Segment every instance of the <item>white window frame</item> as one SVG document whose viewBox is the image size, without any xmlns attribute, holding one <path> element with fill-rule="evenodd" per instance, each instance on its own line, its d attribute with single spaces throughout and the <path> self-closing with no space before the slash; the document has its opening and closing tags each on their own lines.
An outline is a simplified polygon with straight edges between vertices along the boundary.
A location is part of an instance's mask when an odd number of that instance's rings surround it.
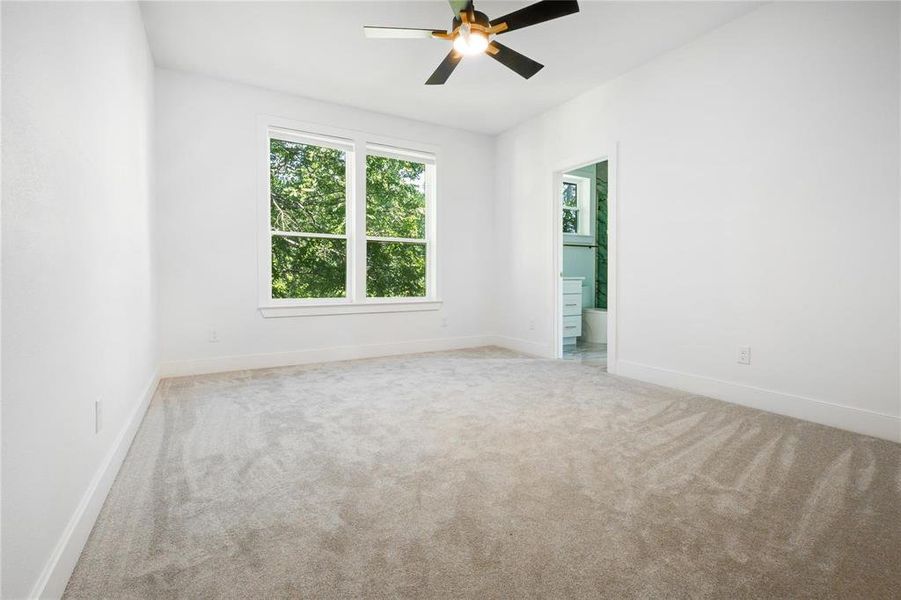
<svg viewBox="0 0 901 600">
<path fill-rule="evenodd" d="M 342 314 L 437 310 L 442 306 L 438 295 L 436 225 L 437 165 L 437 149 L 428 145 L 356 131 L 304 123 L 273 117 L 261 117 L 259 121 L 260 139 L 260 182 L 258 196 L 258 253 L 259 309 L 264 318 Z M 270 224 L 270 141 L 272 137 L 305 144 L 312 144 L 344 151 L 346 159 L 346 217 L 344 235 L 337 235 L 300 232 L 272 232 Z M 425 186 L 426 202 L 425 239 L 367 237 L 366 230 L 366 158 L 368 154 L 421 162 L 426 165 Z M 286 234 L 307 237 L 347 239 L 346 298 L 315 298 L 281 299 L 272 297 L 271 264 L 272 235 Z M 426 245 L 426 295 L 421 297 L 366 298 L 366 245 L 369 240 L 420 243 Z"/>
<path fill-rule="evenodd" d="M 435 270 L 429 267 L 434 264 L 434 230 L 435 178 L 436 162 L 433 155 L 428 153 L 413 151 L 376 143 L 367 143 L 365 155 L 362 160 L 365 168 L 365 157 L 372 156 L 419 162 L 425 165 L 424 187 L 426 199 L 424 238 L 401 238 L 378 236 L 369 236 L 365 227 L 365 218 L 366 198 L 363 199 L 363 210 L 364 214 L 363 233 L 366 245 L 370 241 L 380 242 L 411 243 L 424 245 L 426 249 L 426 294 L 422 297 L 368 297 L 364 299 L 368 303 L 402 303 L 412 300 L 429 301 L 433 296 L 431 292 L 435 285 L 433 274 Z M 363 254 L 363 267 L 365 280 L 365 261 L 367 248 L 364 243 Z M 365 169 L 363 175 L 365 188 Z"/>
<path fill-rule="evenodd" d="M 589 178 L 567 174 L 563 176 L 562 183 L 569 183 L 577 185 L 577 209 L 563 207 L 562 198 L 562 184 L 560 189 L 561 199 L 560 204 L 563 210 L 577 210 L 577 233 L 562 232 L 564 236 L 570 236 L 591 237 L 591 181 Z M 582 218 L 586 216 L 587 214 L 588 218 Z"/>
</svg>

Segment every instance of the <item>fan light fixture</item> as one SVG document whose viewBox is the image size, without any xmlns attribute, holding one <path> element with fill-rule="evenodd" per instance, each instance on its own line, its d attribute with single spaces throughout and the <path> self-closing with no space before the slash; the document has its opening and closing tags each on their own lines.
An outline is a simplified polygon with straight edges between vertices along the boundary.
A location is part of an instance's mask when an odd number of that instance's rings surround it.
<svg viewBox="0 0 901 600">
<path fill-rule="evenodd" d="M 453 47 L 427 81 L 426 85 L 441 85 L 445 83 L 464 56 L 488 55 L 527 80 L 543 68 L 541 64 L 492 39 L 497 35 L 545 22 L 579 12 L 578 0 L 543 0 L 492 20 L 484 13 L 475 10 L 473 0 L 447 0 L 454 15 L 449 30 L 371 26 L 364 26 L 364 34 L 369 38 L 420 39 L 437 39 L 451 42 Z"/>
<path fill-rule="evenodd" d="M 489 44 L 488 36 L 484 32 L 472 30 L 469 24 L 465 24 L 461 26 L 453 44 L 454 49 L 464 55 L 471 56 L 483 53 L 487 48 Z"/>
</svg>

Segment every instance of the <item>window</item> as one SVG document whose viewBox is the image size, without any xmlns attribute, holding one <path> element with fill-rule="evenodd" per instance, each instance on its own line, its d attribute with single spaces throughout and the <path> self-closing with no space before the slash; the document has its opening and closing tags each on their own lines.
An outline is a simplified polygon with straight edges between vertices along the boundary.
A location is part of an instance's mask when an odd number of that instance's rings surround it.
<svg viewBox="0 0 901 600">
<path fill-rule="evenodd" d="M 426 240 L 425 236 L 426 214 L 426 164 L 419 162 L 369 154 L 366 162 L 367 270 L 367 297 L 426 297 Z"/>
<path fill-rule="evenodd" d="M 570 175 L 563 175 L 561 194 L 562 216 L 562 233 L 569 235 L 576 235 L 587 236 L 591 235 L 591 194 L 590 190 L 591 180 L 587 178 Z"/>
<path fill-rule="evenodd" d="M 434 154 L 385 144 L 360 133 L 346 132 L 346 136 L 312 134 L 268 124 L 265 129 L 268 151 L 265 215 L 266 231 L 261 237 L 261 308 L 265 317 L 298 314 L 331 314 L 321 307 L 339 307 L 335 312 L 380 312 L 404 309 L 401 304 L 436 304 L 433 229 L 435 170 Z M 272 314 L 267 310 L 288 307 L 313 308 L 307 311 Z M 396 308 L 371 309 L 376 305 L 392 305 Z M 437 306 L 411 308 L 411 310 L 433 309 Z"/>
<path fill-rule="evenodd" d="M 579 230 L 579 208 L 578 187 L 576 183 L 569 181 L 563 181 L 563 188 L 562 196 L 563 204 L 563 233 L 578 234 Z"/>
<path fill-rule="evenodd" d="M 347 151 L 334 147 L 270 138 L 270 216 L 271 238 L 271 293 L 273 298 L 345 298 L 347 294 L 347 262 L 348 248 L 346 230 L 347 183 L 350 179 L 348 172 Z"/>
</svg>

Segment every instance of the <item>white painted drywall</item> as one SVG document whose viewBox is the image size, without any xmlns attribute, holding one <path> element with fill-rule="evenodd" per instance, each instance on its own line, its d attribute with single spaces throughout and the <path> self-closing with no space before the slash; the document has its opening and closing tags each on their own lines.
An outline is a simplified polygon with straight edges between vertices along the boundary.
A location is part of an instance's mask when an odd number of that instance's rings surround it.
<svg viewBox="0 0 901 600">
<path fill-rule="evenodd" d="M 494 134 L 636 66 L 754 8 L 755 2 L 582 2 L 580 14 L 502 36 L 500 40 L 546 65 L 540 77 L 525 81 L 487 57 L 468 58 L 453 72 L 450 85 L 422 86 L 449 50 L 448 43 L 432 40 L 372 40 L 362 36 L 363 25 L 386 24 L 447 28 L 452 17 L 446 1 L 406 1 L 384 2 L 142 2 L 142 10 L 158 67 L 199 73 L 348 106 Z M 526 1 L 500 3 L 480 0 L 479 8 L 494 18 L 525 6 Z"/>
<path fill-rule="evenodd" d="M 157 352 L 150 199 L 153 67 L 138 6 L 132 3 L 2 3 L 3 128 L 2 135 L 2 331 L 2 476 L 2 597 L 23 598 L 40 593 L 60 595 L 105 494 L 109 460 L 128 438 L 123 436 L 155 375 Z M 102 398 L 102 430 L 94 434 L 93 402 Z"/>
<path fill-rule="evenodd" d="M 620 372 L 855 430 L 897 438 L 899 410 L 899 6 L 895 3 L 771 3 L 499 137 L 497 151 L 498 189 L 496 238 L 500 264 L 496 289 L 503 292 L 504 310 L 497 311 L 501 335 L 547 352 L 553 347 L 553 270 L 548 204 L 552 198 L 552 171 L 596 158 L 601 150 L 619 142 L 618 368 Z M 739 345 L 752 346 L 752 365 L 735 363 Z"/>
<path fill-rule="evenodd" d="M 484 136 L 173 71 L 158 69 L 156 83 L 157 139 L 156 154 L 159 218 L 161 329 L 163 370 L 167 374 L 222 370 L 409 350 L 417 350 L 483 343 L 489 327 L 493 217 L 493 139 Z M 264 319 L 258 311 L 256 221 L 260 170 L 259 115 L 368 132 L 438 147 L 438 284 L 444 309 L 434 312 L 344 315 Z M 209 343 L 209 330 L 217 330 L 219 342 Z"/>
</svg>

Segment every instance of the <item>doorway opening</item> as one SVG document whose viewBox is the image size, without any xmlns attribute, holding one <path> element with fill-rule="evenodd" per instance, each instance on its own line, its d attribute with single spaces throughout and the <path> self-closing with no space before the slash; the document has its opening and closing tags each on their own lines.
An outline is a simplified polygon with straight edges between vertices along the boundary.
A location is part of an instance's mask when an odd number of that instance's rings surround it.
<svg viewBox="0 0 901 600">
<path fill-rule="evenodd" d="M 556 204 L 559 216 L 557 234 L 557 262 L 559 266 L 558 303 L 558 357 L 607 369 L 610 350 L 610 276 L 610 162 L 606 157 L 595 162 L 558 172 L 557 200 Z"/>
</svg>

